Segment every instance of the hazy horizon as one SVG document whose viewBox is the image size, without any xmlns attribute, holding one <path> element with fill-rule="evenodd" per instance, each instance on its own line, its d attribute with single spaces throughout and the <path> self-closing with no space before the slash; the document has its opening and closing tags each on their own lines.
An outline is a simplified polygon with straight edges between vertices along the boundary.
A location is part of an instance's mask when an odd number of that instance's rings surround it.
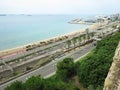
<svg viewBox="0 0 120 90">
<path fill-rule="evenodd" d="M 120 11 L 120 7 L 119 5 L 120 1 L 118 0 L 108 0 L 110 1 L 106 0 L 51 0 L 53 1 L 49 0 L 0 0 L 0 14 L 38 14 L 42 15 L 46 14 L 50 15 L 57 14 L 55 15 L 62 14 L 81 14 L 79 15 L 84 14 L 82 15 L 91 14 L 108 14 L 119 13 Z"/>
</svg>

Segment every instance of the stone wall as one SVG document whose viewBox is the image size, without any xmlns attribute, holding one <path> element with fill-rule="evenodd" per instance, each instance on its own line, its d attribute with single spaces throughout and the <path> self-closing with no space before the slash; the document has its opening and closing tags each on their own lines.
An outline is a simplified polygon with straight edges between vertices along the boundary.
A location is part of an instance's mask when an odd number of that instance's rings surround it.
<svg viewBox="0 0 120 90">
<path fill-rule="evenodd" d="M 113 58 L 113 62 L 109 70 L 109 72 L 105 80 L 104 87 L 104 89 L 102 90 L 120 90 L 120 41 L 119 44 L 115 52 L 115 56 Z"/>
</svg>

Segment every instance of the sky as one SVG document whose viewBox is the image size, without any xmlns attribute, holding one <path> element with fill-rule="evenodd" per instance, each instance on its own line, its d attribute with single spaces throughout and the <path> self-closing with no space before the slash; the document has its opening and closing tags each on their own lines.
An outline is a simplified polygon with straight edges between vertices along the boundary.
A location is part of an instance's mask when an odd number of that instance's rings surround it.
<svg viewBox="0 0 120 90">
<path fill-rule="evenodd" d="M 0 0 L 0 14 L 108 14 L 119 13 L 120 11 L 120 0 Z"/>
</svg>

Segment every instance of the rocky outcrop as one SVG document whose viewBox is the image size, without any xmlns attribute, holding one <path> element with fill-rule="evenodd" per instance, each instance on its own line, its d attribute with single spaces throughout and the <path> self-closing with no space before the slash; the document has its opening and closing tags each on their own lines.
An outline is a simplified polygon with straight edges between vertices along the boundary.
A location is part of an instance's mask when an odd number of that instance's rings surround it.
<svg viewBox="0 0 120 90">
<path fill-rule="evenodd" d="M 105 80 L 104 87 L 104 89 L 102 90 L 120 90 L 120 41 L 119 44 L 116 50 L 115 55 L 113 58 L 113 62 L 111 66 L 108 74 Z"/>
</svg>

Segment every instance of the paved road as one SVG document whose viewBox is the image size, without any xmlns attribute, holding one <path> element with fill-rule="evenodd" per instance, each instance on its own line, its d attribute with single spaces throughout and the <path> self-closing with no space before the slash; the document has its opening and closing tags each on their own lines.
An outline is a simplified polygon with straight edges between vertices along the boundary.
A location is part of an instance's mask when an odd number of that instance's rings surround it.
<svg viewBox="0 0 120 90">
<path fill-rule="evenodd" d="M 17 80 L 25 82 L 23 81 L 27 81 L 25 80 L 32 76 L 41 75 L 43 77 L 48 77 L 50 75 L 55 73 L 56 69 L 56 65 L 58 62 L 66 57 L 71 57 L 75 59 L 73 60 L 76 60 L 84 56 L 89 52 L 95 48 L 96 47 L 92 44 L 94 43 L 87 45 L 80 49 L 67 55 L 60 58 L 54 60 L 48 64 L 42 67 L 31 72 L 19 77 L 4 84 L 0 85 L 0 90 L 4 90 L 5 87 L 9 85 L 13 82 Z"/>
</svg>

